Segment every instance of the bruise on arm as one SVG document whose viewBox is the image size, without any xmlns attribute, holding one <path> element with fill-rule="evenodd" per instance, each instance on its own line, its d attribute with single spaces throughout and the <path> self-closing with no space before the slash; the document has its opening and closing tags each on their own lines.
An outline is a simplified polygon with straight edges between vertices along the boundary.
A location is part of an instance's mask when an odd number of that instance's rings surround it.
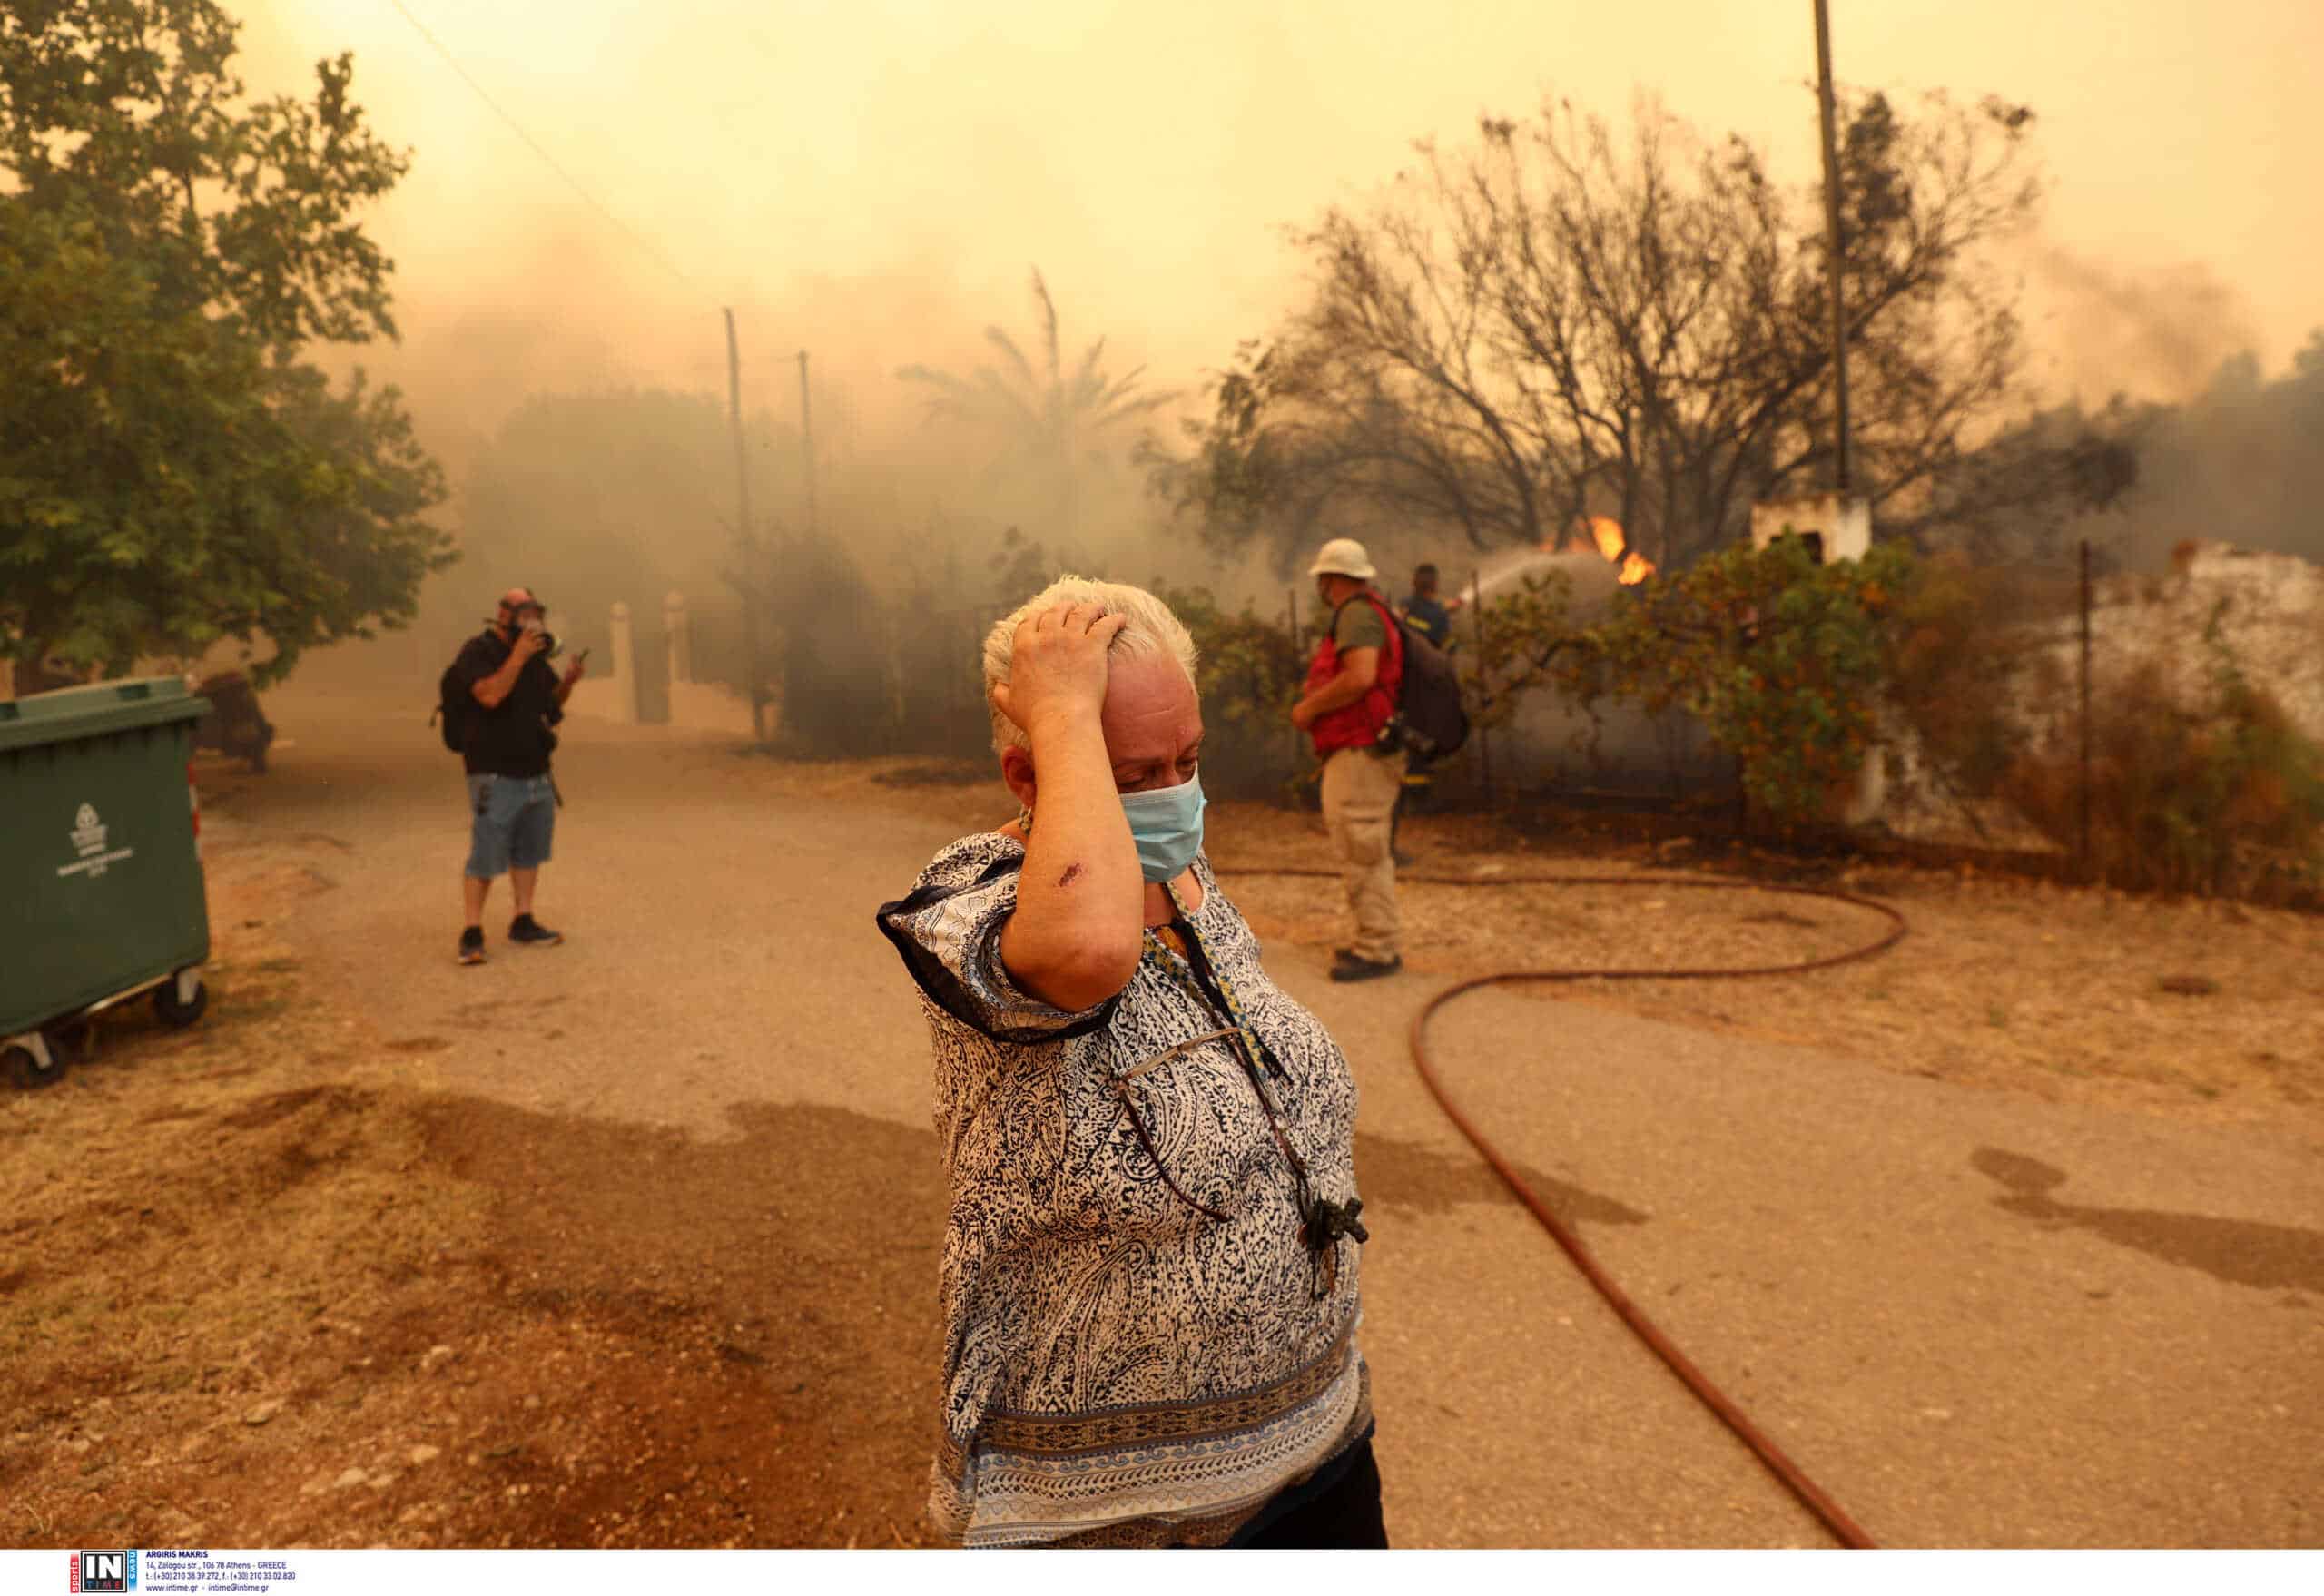
<svg viewBox="0 0 2324 1596">
<path fill-rule="evenodd" d="M 1057 883 L 1059 888 L 1070 886 L 1083 872 L 1083 867 L 1078 862 L 1069 865 L 1059 877 Z"/>
</svg>

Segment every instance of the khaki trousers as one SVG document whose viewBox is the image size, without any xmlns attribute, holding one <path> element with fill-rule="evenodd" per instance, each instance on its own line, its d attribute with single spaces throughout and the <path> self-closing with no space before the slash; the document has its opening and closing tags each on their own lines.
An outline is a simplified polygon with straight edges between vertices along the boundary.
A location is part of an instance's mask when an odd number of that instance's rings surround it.
<svg viewBox="0 0 2324 1596">
<path fill-rule="evenodd" d="M 1409 756 L 1403 750 L 1384 757 L 1362 748 L 1333 752 L 1323 766 L 1321 793 L 1323 813 L 1334 849 L 1344 862 L 1344 885 L 1357 931 L 1352 950 L 1361 958 L 1383 962 L 1400 957 L 1400 931 L 1391 839 L 1392 818 Z"/>
</svg>

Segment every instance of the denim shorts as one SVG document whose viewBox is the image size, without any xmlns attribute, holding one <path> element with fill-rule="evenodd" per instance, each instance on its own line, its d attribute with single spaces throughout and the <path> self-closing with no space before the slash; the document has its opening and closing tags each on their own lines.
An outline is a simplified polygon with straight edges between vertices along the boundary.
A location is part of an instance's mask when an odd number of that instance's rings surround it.
<svg viewBox="0 0 2324 1596">
<path fill-rule="evenodd" d="M 464 873 L 471 878 L 489 880 L 511 869 L 535 869 L 549 861 L 556 805 L 550 778 L 470 774 L 467 779 L 472 823 L 471 850 Z"/>
</svg>

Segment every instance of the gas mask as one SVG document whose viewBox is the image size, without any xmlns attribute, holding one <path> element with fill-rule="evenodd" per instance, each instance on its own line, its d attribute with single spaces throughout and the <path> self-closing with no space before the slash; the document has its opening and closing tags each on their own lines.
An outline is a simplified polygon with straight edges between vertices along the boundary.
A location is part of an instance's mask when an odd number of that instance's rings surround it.
<svg viewBox="0 0 2324 1596">
<path fill-rule="evenodd" d="M 537 631 L 543 638 L 542 658 L 553 657 L 559 652 L 556 635 L 546 627 L 546 606 L 527 606 L 523 609 L 512 612 L 505 607 L 499 611 L 495 625 L 519 632 Z"/>
</svg>

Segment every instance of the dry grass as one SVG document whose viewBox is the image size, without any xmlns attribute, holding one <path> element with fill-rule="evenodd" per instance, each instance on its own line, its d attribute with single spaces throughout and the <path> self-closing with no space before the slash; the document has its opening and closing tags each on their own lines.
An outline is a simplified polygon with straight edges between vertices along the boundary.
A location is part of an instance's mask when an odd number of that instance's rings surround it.
<svg viewBox="0 0 2324 1596">
<path fill-rule="evenodd" d="M 112 1012 L 91 1056 L 49 1089 L 0 1092 L 0 1545 L 368 1546 L 894 1545 L 921 1543 L 919 1384 L 931 1348 L 870 1330 L 930 1267 L 849 1220 L 879 1210 L 864 1189 L 807 1190 L 818 1168 L 843 1166 L 888 1198 L 937 1212 L 925 1135 L 895 1147 L 844 1118 L 779 1125 L 739 1149 L 763 1179 L 614 1128 L 550 1119 L 419 1090 L 409 1078 L 432 1039 L 381 1037 L 310 980 L 271 928 L 290 901 L 321 884 L 293 840 L 210 851 L 212 1007 L 189 1031 L 163 1030 L 141 1004 Z M 821 1138 L 848 1142 L 839 1154 L 783 1159 Z M 803 1243 L 769 1211 L 812 1215 Z M 578 1193 L 576 1213 L 542 1194 Z"/>
</svg>

